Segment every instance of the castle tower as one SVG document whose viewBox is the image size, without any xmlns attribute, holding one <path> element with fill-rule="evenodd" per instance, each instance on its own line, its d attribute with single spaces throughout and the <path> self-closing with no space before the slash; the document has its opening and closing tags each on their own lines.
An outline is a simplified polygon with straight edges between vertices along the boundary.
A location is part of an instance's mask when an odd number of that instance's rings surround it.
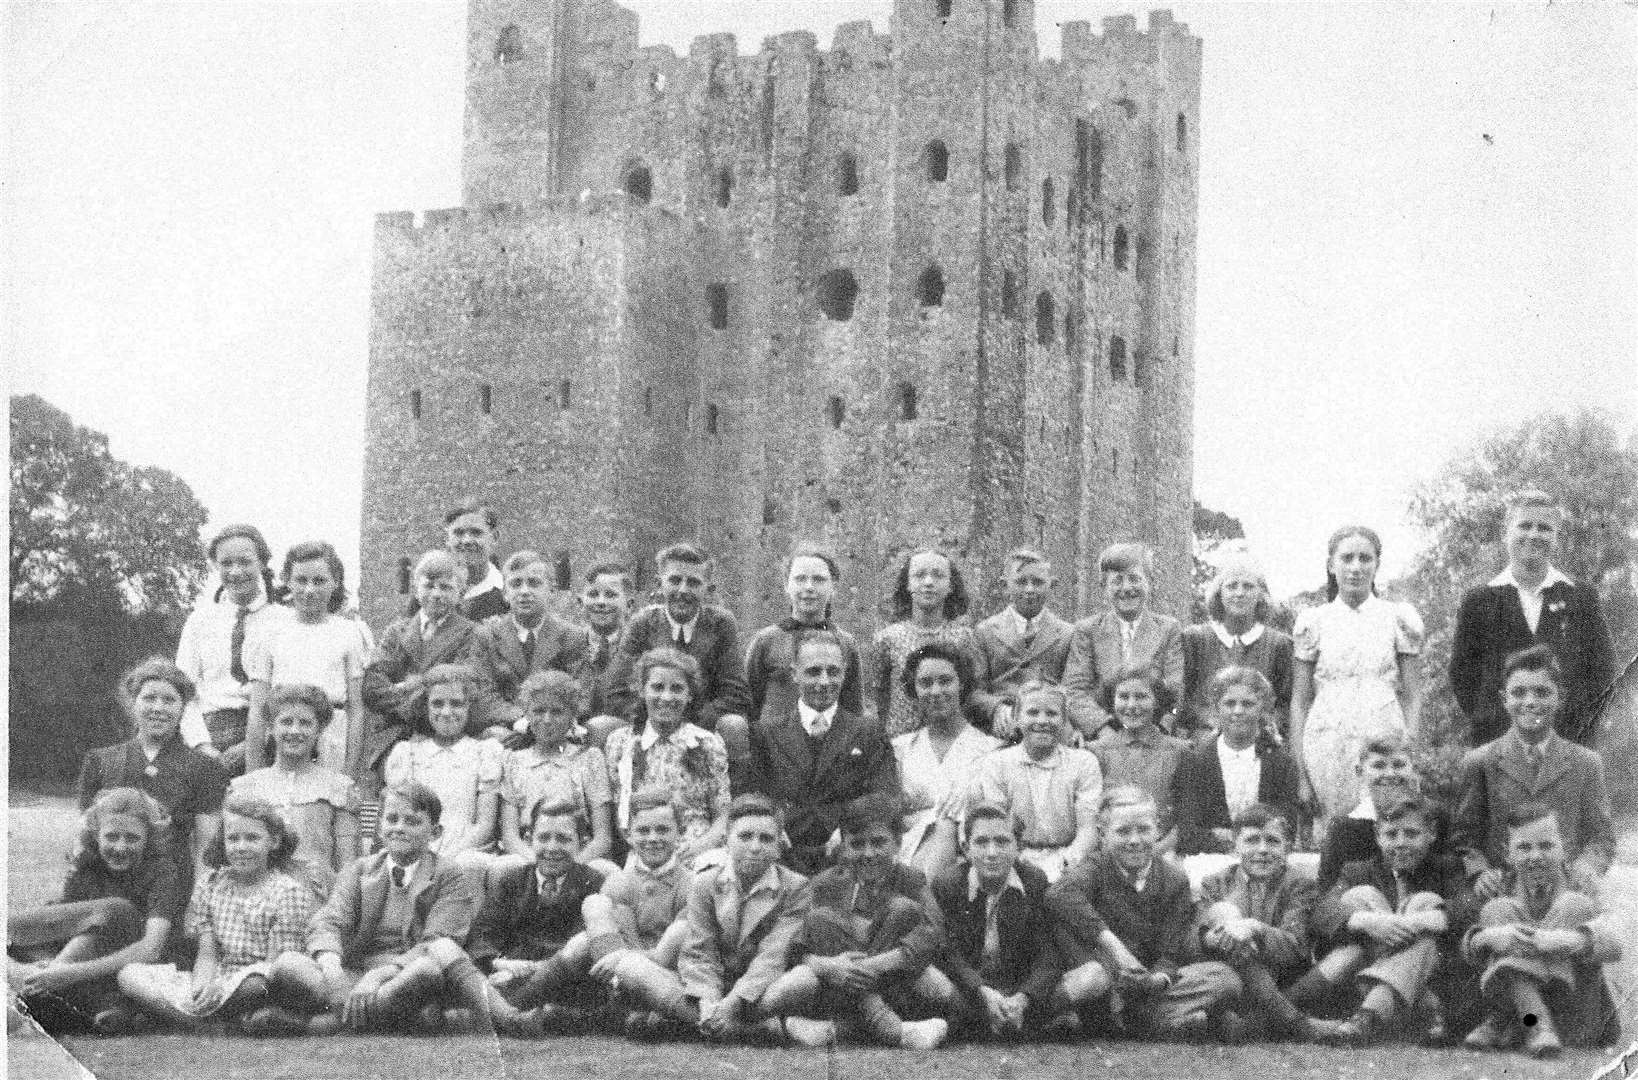
<svg viewBox="0 0 1638 1080">
<path fill-rule="evenodd" d="M 1088 565 L 1105 542 L 1136 536 L 1161 552 L 1161 604 L 1185 602 L 1189 578 L 1195 119 L 1198 115 L 1199 41 L 1161 12 L 1141 34 L 1130 17 L 1065 27 L 1062 61 L 1038 60 L 1031 0 L 896 0 L 891 38 L 860 22 L 839 27 L 828 53 L 807 32 L 782 33 L 745 57 L 730 34 L 698 37 L 684 58 L 663 47 L 639 47 L 636 17 L 610 0 L 470 0 L 463 210 L 382 216 L 377 233 L 364 518 L 366 609 L 379 618 L 399 605 L 400 561 L 437 542 L 440 509 L 465 492 L 492 500 L 503 515 L 503 545 L 543 548 L 568 585 L 596 558 L 624 558 L 648 581 L 652 551 L 671 539 L 691 538 L 719 555 L 721 598 L 755 624 L 782 610 L 782 560 L 796 540 L 821 540 L 842 556 L 838 618 L 860 631 L 880 622 L 898 555 L 927 543 L 952 551 L 991 601 L 1000 554 L 1020 542 L 1045 547 L 1083 611 L 1097 589 Z"/>
</svg>

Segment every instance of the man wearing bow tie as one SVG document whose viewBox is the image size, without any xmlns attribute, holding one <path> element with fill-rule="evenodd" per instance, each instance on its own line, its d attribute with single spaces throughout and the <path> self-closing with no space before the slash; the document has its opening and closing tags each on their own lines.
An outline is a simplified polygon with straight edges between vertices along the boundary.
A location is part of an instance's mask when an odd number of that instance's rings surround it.
<svg viewBox="0 0 1638 1080">
<path fill-rule="evenodd" d="M 1614 668 L 1611 642 L 1594 588 L 1575 582 L 1551 563 L 1563 526 L 1561 508 L 1551 496 L 1539 491 L 1524 491 L 1508 499 L 1504 537 L 1509 566 L 1486 585 L 1469 590 L 1462 600 L 1453 645 L 1449 676 L 1458 703 L 1470 722 L 1470 744 L 1479 746 L 1506 732 L 1510 723 L 1501 705 L 1502 669 L 1508 655 L 1532 645 L 1545 644 L 1552 649 L 1563 670 L 1566 694 L 1556 728 L 1562 736 L 1585 745 L 1590 744 L 1601 698 L 1612 683 Z"/>
<path fill-rule="evenodd" d="M 753 731 L 749 788 L 774 800 L 784 811 L 791 848 L 784 861 L 800 873 L 811 875 L 823 867 L 826 846 L 848 802 L 870 791 L 899 796 L 900 786 L 894 754 L 879 722 L 867 719 L 841 708 L 838 701 L 846 670 L 842 643 L 836 633 L 826 630 L 798 631 L 792 672 L 799 699 L 781 715 L 771 715 Z"/>
</svg>

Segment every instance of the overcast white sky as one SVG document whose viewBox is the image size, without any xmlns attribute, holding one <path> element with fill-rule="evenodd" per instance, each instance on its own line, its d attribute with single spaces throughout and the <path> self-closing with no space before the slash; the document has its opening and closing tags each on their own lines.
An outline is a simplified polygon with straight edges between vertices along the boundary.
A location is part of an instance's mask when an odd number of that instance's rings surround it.
<svg viewBox="0 0 1638 1080">
<path fill-rule="evenodd" d="M 1174 12 L 1204 39 L 1195 466 L 1198 497 L 1241 518 L 1282 594 L 1320 582 L 1325 535 L 1350 519 L 1382 527 L 1392 568 L 1411 553 L 1402 513 L 1410 488 L 1489 429 L 1550 405 L 1602 404 L 1630 427 L 1638 413 L 1638 213 L 1638 10 L 1630 5 L 1178 4 Z M 6 5 L 4 38 L 3 343 L 13 392 L 37 392 L 109 438 L 117 456 L 181 474 L 219 522 L 260 522 L 276 549 L 309 536 L 332 538 L 356 567 L 372 214 L 458 204 L 465 3 L 123 3 L 94 1 Z M 865 17 L 887 30 L 891 0 L 693 2 L 634 0 L 645 39 L 685 50 L 693 35 L 730 29 L 750 53 L 768 33 L 808 27 L 827 45 L 835 24 Z M 1142 6 L 1039 0 L 1041 49 L 1056 54 L 1058 21 L 1146 11 Z"/>
</svg>

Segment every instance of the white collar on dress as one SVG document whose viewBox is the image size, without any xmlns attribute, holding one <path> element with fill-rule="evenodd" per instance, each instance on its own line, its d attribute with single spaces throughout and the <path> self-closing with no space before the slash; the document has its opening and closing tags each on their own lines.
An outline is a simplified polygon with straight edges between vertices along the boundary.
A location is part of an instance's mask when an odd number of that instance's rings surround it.
<svg viewBox="0 0 1638 1080">
<path fill-rule="evenodd" d="M 1213 619 L 1210 624 L 1215 635 L 1225 647 L 1232 648 L 1235 644 L 1235 636 L 1230 633 L 1222 622 Z M 1250 630 L 1239 636 L 1239 643 L 1245 646 L 1250 646 L 1259 640 L 1263 634 L 1265 627 L 1262 622 L 1255 622 Z"/>
</svg>

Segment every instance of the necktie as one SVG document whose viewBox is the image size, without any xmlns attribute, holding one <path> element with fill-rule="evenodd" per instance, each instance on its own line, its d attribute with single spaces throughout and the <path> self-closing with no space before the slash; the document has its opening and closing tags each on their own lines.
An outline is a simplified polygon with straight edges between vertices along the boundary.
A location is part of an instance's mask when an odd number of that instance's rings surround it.
<svg viewBox="0 0 1638 1080">
<path fill-rule="evenodd" d="M 817 740 L 823 738 L 828 732 L 831 725 L 830 719 L 822 714 L 815 714 L 811 718 L 807 731 L 810 737 Z"/>
<path fill-rule="evenodd" d="M 594 661 L 595 668 L 600 672 L 606 670 L 611 656 L 610 638 L 599 636 L 597 649 Z"/>
<path fill-rule="evenodd" d="M 406 870 L 403 866 L 394 865 L 391 870 L 392 882 L 394 887 L 401 889 L 405 886 Z"/>
<path fill-rule="evenodd" d="M 1542 764 L 1542 752 L 1538 749 L 1532 749 L 1527 752 L 1528 768 L 1530 783 L 1533 789 L 1538 783 Z"/>
<path fill-rule="evenodd" d="M 1122 619 L 1121 628 L 1121 645 L 1123 666 L 1130 666 L 1132 659 L 1132 648 L 1133 628 L 1131 624 Z"/>
<path fill-rule="evenodd" d="M 997 912 L 1000 896 L 996 894 L 986 896 L 986 919 L 985 932 L 982 950 L 982 955 L 985 960 L 992 960 L 999 954 L 1000 946 Z"/>
<path fill-rule="evenodd" d="M 248 676 L 243 664 L 243 650 L 246 634 L 246 621 L 250 610 L 244 606 L 238 606 L 230 641 L 231 658 L 230 673 L 235 680 L 241 683 L 248 682 Z"/>
<path fill-rule="evenodd" d="M 537 643 L 537 637 L 533 628 L 526 631 L 521 645 L 526 667 L 532 667 Z"/>
<path fill-rule="evenodd" d="M 684 649 L 686 646 L 686 631 L 684 627 L 680 626 L 674 626 L 672 635 L 674 646 L 679 649 Z"/>
</svg>

